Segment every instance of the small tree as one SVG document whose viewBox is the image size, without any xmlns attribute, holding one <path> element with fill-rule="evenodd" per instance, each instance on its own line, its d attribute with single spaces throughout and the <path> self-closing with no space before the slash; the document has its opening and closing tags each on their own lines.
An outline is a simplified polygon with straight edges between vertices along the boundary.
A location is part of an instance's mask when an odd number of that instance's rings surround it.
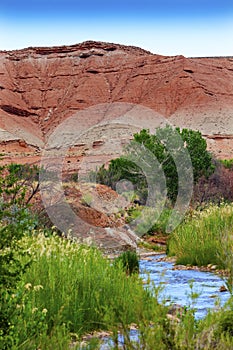
<svg viewBox="0 0 233 350">
<path fill-rule="evenodd" d="M 134 139 L 127 147 L 124 155 L 111 161 L 108 169 L 101 167 L 97 174 L 96 181 L 107 185 L 115 189 L 116 183 L 122 179 L 129 180 L 134 184 L 142 202 L 145 202 L 147 194 L 147 177 L 139 165 L 134 163 L 132 160 L 138 144 L 150 152 L 159 163 L 166 178 L 167 196 L 174 203 L 178 193 L 178 186 L 179 182 L 177 168 L 176 164 L 183 161 L 184 150 L 188 151 L 191 160 L 192 166 L 194 183 L 196 183 L 200 177 L 208 177 L 214 170 L 211 154 L 207 151 L 207 143 L 199 131 L 186 129 L 180 130 L 180 128 L 173 129 L 170 125 L 165 127 L 156 129 L 155 134 L 150 134 L 148 130 L 144 129 L 134 135 Z M 188 174 L 189 169 L 187 169 L 185 164 L 182 164 L 182 170 Z M 180 140 L 182 143 L 182 147 L 180 147 Z"/>
<path fill-rule="evenodd" d="M 182 139 L 185 143 L 191 159 L 193 168 L 194 180 L 195 184 L 203 176 L 207 178 L 214 172 L 215 167 L 212 158 L 211 154 L 207 150 L 207 145 L 206 140 L 202 137 L 201 132 L 183 128 L 181 132 L 179 128 L 175 129 L 178 131 Z"/>
</svg>

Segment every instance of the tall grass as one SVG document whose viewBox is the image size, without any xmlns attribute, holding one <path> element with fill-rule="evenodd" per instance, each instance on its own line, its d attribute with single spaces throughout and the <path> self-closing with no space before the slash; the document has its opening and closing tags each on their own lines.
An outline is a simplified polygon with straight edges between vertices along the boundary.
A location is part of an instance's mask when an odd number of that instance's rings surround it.
<svg viewBox="0 0 233 350">
<path fill-rule="evenodd" d="M 130 323 L 135 321 L 135 309 L 134 305 L 136 299 L 140 299 L 142 310 L 147 310 L 146 303 L 148 293 L 144 289 L 138 278 L 134 277 L 128 278 L 120 266 L 112 266 L 107 259 L 102 256 L 101 252 L 94 248 L 88 248 L 66 239 L 61 239 L 57 237 L 46 238 L 42 235 L 36 239 L 32 238 L 30 243 L 28 239 L 30 250 L 34 255 L 35 261 L 25 275 L 25 282 L 34 285 L 41 285 L 39 292 L 35 294 L 34 302 L 36 307 L 48 310 L 47 316 L 49 321 L 49 328 L 52 328 L 55 323 L 61 324 L 64 322 L 69 325 L 70 331 L 80 334 L 96 329 L 106 329 L 108 325 L 106 325 L 105 318 L 108 309 L 112 309 L 112 323 L 119 322 L 118 314 L 124 312 L 125 321 Z"/>
<path fill-rule="evenodd" d="M 21 285 L 21 290 L 27 290 L 27 298 L 21 302 L 24 324 L 30 325 L 35 323 L 35 314 L 39 317 L 44 327 L 37 335 L 30 331 L 19 332 L 20 344 L 30 338 L 30 344 L 38 342 L 38 337 L 43 340 L 46 334 L 50 338 L 57 329 L 66 329 L 69 334 L 74 334 L 78 338 L 84 334 L 98 330 L 110 330 L 116 333 L 120 329 L 127 329 L 131 323 L 145 322 L 149 324 L 150 320 L 156 317 L 158 322 L 162 324 L 166 318 L 166 308 L 158 304 L 154 292 L 145 289 L 141 280 L 137 274 L 131 276 L 127 275 L 121 263 L 115 264 L 106 259 L 98 249 L 81 245 L 74 241 L 54 236 L 46 238 L 43 234 L 25 238 L 21 241 L 21 247 L 32 256 L 33 262 L 24 276 Z"/>
<path fill-rule="evenodd" d="M 209 264 L 217 265 L 220 268 L 227 268 L 224 263 L 225 259 L 224 255 L 229 253 L 222 246 L 231 238 L 233 231 L 233 205 L 228 205 L 224 204 L 220 206 L 211 206 L 202 211 L 197 211 L 185 220 L 172 234 L 169 240 L 168 247 L 168 254 L 177 256 L 177 264 L 188 264 L 200 266 L 205 266 Z"/>
<path fill-rule="evenodd" d="M 1 346 L 1 330 L 0 334 L 0 348 L 9 350 L 56 349 L 60 350 L 81 349 L 78 343 L 71 346 L 73 336 L 78 341 L 84 334 L 98 330 L 107 330 L 112 332 L 111 337 L 114 343 L 113 348 L 116 350 L 121 348 L 118 342 L 118 331 L 122 333 L 125 342 L 124 349 L 130 350 L 141 349 L 172 349 L 176 350 L 189 349 L 214 349 L 213 344 L 218 347 L 219 341 L 230 348 L 233 344 L 233 338 L 230 338 L 232 325 L 231 312 L 225 313 L 222 310 L 218 317 L 209 315 L 207 320 L 199 325 L 194 319 L 192 310 L 186 312 L 182 315 L 176 315 L 171 320 L 167 318 L 168 307 L 158 304 L 157 299 L 158 289 L 149 290 L 144 288 L 141 280 L 137 274 L 127 275 L 120 263 L 114 264 L 109 261 L 96 249 L 77 244 L 77 242 L 55 236 L 46 237 L 41 233 L 36 236 L 24 237 L 20 243 L 22 249 L 31 255 L 33 262 L 20 282 L 15 293 L 7 296 L 6 301 L 12 311 L 11 323 L 8 346 Z M 139 337 L 136 342 L 129 337 L 130 326 L 133 322 L 138 327 Z M 208 329 L 214 327 L 214 331 L 206 341 L 205 336 Z M 86 349 L 99 349 L 99 344 L 95 343 L 94 347 L 87 345 Z M 204 341 L 210 347 L 203 347 Z M 224 329 L 227 334 L 222 334 Z M 201 343 L 198 339 L 203 339 Z"/>
</svg>

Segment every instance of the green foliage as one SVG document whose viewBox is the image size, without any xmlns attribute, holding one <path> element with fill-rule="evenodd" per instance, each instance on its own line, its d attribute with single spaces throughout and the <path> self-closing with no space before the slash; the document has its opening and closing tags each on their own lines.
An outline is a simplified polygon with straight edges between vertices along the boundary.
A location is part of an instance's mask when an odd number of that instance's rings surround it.
<svg viewBox="0 0 233 350">
<path fill-rule="evenodd" d="M 220 160 L 221 164 L 223 164 L 224 167 L 228 169 L 233 169 L 233 159 L 222 159 L 224 160 Z"/>
<path fill-rule="evenodd" d="M 91 193 L 84 193 L 81 199 L 81 202 L 83 205 L 90 206 L 93 201 L 93 197 Z"/>
<path fill-rule="evenodd" d="M 166 232 L 168 221 L 171 215 L 172 209 L 168 208 L 164 208 L 160 216 L 156 221 L 151 228 L 148 233 L 156 233 L 167 234 L 167 230 Z"/>
<path fill-rule="evenodd" d="M 218 256 L 219 260 L 224 268 L 227 272 L 227 276 L 225 280 L 225 283 L 228 290 L 233 297 L 233 236 L 231 233 L 233 230 L 233 225 L 229 226 L 229 230 L 230 231 L 226 230 L 221 234 L 221 243 Z M 233 212 L 231 215 L 232 219 L 233 217 Z"/>
<path fill-rule="evenodd" d="M 4 220 L 7 216 L 15 219 L 15 210 L 25 208 L 39 189 L 39 171 L 37 166 L 21 165 L 13 163 L 7 166 L 0 167 L 0 194 L 1 198 L 0 205 L 1 209 L 0 216 L 0 220 Z"/>
<path fill-rule="evenodd" d="M 228 333 L 232 338 L 233 336 L 233 309 L 229 309 L 231 310 L 227 310 L 222 316 L 219 323 L 219 329 L 220 333 Z"/>
<path fill-rule="evenodd" d="M 174 129 L 168 125 L 164 128 L 157 128 L 155 134 L 150 134 L 148 130 L 143 129 L 138 133 L 134 135 L 134 139 L 125 150 L 125 154 L 119 158 L 115 159 L 111 161 L 108 170 L 103 165 L 96 174 L 96 181 L 110 186 L 115 189 L 116 183 L 122 179 L 131 181 L 140 197 L 141 201 L 145 203 L 147 197 L 148 177 L 154 176 L 154 184 L 156 187 L 156 174 L 153 174 L 153 164 L 151 164 L 151 169 L 152 173 L 148 175 L 148 165 L 146 175 L 141 166 L 133 159 L 140 159 L 144 168 L 145 166 L 143 159 L 148 149 L 147 156 L 149 161 L 153 163 L 153 155 L 160 164 L 164 173 L 166 178 L 167 195 L 174 203 L 178 193 L 178 176 L 176 162 L 178 162 L 183 172 L 189 174 L 190 170 L 187 165 L 182 163 L 184 159 L 185 152 L 188 151 L 191 159 L 193 169 L 194 184 L 202 176 L 207 177 L 213 172 L 214 168 L 211 156 L 207 151 L 207 145 L 205 140 L 199 131 L 184 129 L 182 131 L 178 128 Z M 183 147 L 180 146 L 180 141 L 183 141 Z M 138 144 L 143 147 L 138 149 Z"/>
<path fill-rule="evenodd" d="M 213 264 L 221 268 L 231 268 L 232 273 L 232 249 L 232 245 L 225 244 L 227 237 L 230 237 L 233 227 L 233 205 L 223 205 L 221 206 L 210 206 L 204 210 L 192 212 L 190 217 L 188 218 L 172 233 L 168 243 L 168 254 L 177 256 L 177 264 L 188 264 L 202 266 Z"/>
<path fill-rule="evenodd" d="M 21 322 L 17 323 L 15 317 L 13 323 L 15 331 L 18 336 L 18 346 L 28 341 L 27 335 L 30 335 L 30 344 L 35 346 L 40 344 L 39 340 L 45 337 L 45 328 L 48 336 L 63 325 L 67 330 L 78 337 L 95 330 L 110 330 L 115 331 L 121 329 L 128 334 L 130 323 L 144 323 L 148 325 L 155 316 L 160 329 L 166 329 L 166 308 L 158 304 L 157 299 L 153 294 L 157 294 L 156 290 L 150 291 L 144 288 L 142 283 L 137 274 L 127 275 L 123 268 L 123 261 L 111 264 L 97 249 L 79 245 L 74 241 L 67 240 L 54 236 L 46 238 L 42 234 L 34 236 L 22 238 L 21 245 L 23 249 L 30 249 L 34 261 L 22 279 L 28 291 L 28 308 L 25 313 L 21 312 Z M 123 259 L 127 267 L 135 272 L 138 259 L 134 253 L 126 252 Z M 33 333 L 35 322 L 35 311 L 41 318 L 41 313 L 46 315 L 41 325 L 41 332 Z M 161 341 L 167 342 L 166 337 L 160 332 Z M 20 323 L 20 329 L 17 328 Z"/>
<path fill-rule="evenodd" d="M 46 232 L 36 229 L 37 222 L 28 209 L 28 201 L 37 188 L 37 175 L 26 168 L 15 165 L 0 168 L 0 194 L 1 198 L 0 225 L 0 349 L 7 350 L 57 349 L 62 350 L 81 348 L 78 344 L 71 344 L 72 338 L 79 340 L 84 334 L 98 330 L 109 330 L 114 343 L 114 349 L 120 349 L 117 338 L 119 330 L 125 339 L 124 349 L 172 349 L 176 350 L 195 349 L 233 349 L 232 318 L 232 298 L 228 305 L 217 313 L 211 313 L 203 320 L 199 322 L 195 321 L 192 310 L 171 319 L 167 317 L 168 307 L 158 303 L 157 298 L 160 288 L 144 288 L 143 283 L 137 274 L 139 265 L 136 252 L 124 252 L 115 263 L 109 262 L 97 249 L 80 245 L 74 240 L 61 238 L 56 235 L 46 236 Z M 231 205 L 219 207 L 212 207 L 200 212 L 195 212 L 172 234 L 169 244 L 169 253 L 177 255 L 181 260 L 202 265 L 208 263 L 215 263 L 232 271 L 232 238 L 228 239 L 233 229 L 233 211 Z M 133 322 L 139 331 L 139 339 L 135 341 L 129 338 L 130 326 Z M 169 212 L 165 212 L 158 227 L 153 228 L 157 230 L 164 226 Z M 136 220 L 142 209 L 139 205 L 130 215 Z M 92 344 L 85 346 L 90 349 L 97 349 L 100 341 L 93 339 Z M 232 285 L 232 279 L 228 279 L 228 287 Z"/>
<path fill-rule="evenodd" d="M 47 332 L 47 326 L 45 321 L 46 317 L 46 310 L 40 310 L 37 308 L 32 308 L 31 300 L 34 298 L 34 295 L 37 291 L 37 285 L 33 288 L 31 284 L 24 285 L 21 281 L 17 286 L 16 292 L 3 290 L 1 313 L 2 319 L 1 317 L 0 340 L 0 349 L 18 349 L 22 339 L 24 339 L 26 345 L 28 343 L 28 348 L 30 348 L 31 341 L 37 333 L 41 335 Z"/>
<path fill-rule="evenodd" d="M 110 162 L 108 169 L 105 168 L 103 164 L 100 168 L 97 173 L 96 178 L 96 182 L 104 184 L 113 188 L 114 190 L 116 187 L 116 183 L 120 181 L 122 179 L 126 179 L 130 180 L 133 184 L 136 184 L 138 180 L 138 167 L 131 161 L 130 161 L 124 157 L 120 157 L 120 158 L 115 159 Z"/>
<path fill-rule="evenodd" d="M 126 251 L 126 252 L 121 253 L 119 257 L 115 259 L 115 264 L 121 264 L 124 270 L 129 275 L 133 274 L 134 273 L 138 273 L 139 271 L 139 259 L 137 253 L 133 251 Z"/>
<path fill-rule="evenodd" d="M 19 174 L 19 170 L 22 170 L 20 166 L 14 164 L 8 165 L 10 166 L 0 168 L 0 196 L 1 194 L 0 211 L 0 288 L 14 288 L 21 275 L 25 271 L 26 265 L 22 264 L 19 259 L 19 255 L 23 253 L 19 251 L 17 243 L 23 236 L 25 230 L 31 228 L 35 223 L 34 219 L 29 212 L 27 206 L 25 197 L 26 195 L 26 187 L 22 185 L 17 176 L 18 173 L 21 178 L 23 178 L 22 172 Z"/>
<path fill-rule="evenodd" d="M 16 288 L 18 283 L 22 277 L 30 263 L 30 255 L 26 252 L 20 249 L 18 242 L 21 240 L 25 233 L 32 229 L 37 223 L 36 219 L 29 211 L 28 204 L 37 189 L 37 184 L 35 188 L 33 182 L 38 179 L 38 169 L 35 167 L 23 166 L 15 164 L 8 165 L 0 168 L 0 307 L 1 333 L 2 339 L 6 339 L 10 337 L 11 327 L 11 321 L 13 316 L 11 299 L 11 294 Z M 32 185 L 28 189 L 29 181 Z"/>
<path fill-rule="evenodd" d="M 154 208 L 150 208 L 143 206 L 132 207 L 128 208 L 126 212 L 127 214 L 126 218 L 126 222 L 132 224 L 135 220 L 135 224 L 139 224 L 135 227 L 135 231 L 140 234 L 142 234 L 146 232 L 149 234 L 157 233 L 160 234 L 167 234 L 167 224 L 171 214 L 172 209 L 168 208 L 164 208 L 162 212 L 159 216 L 159 218 Z M 149 230 L 146 229 L 149 227 Z"/>
<path fill-rule="evenodd" d="M 148 207 L 144 206 L 141 206 L 137 208 L 130 208 L 128 211 L 128 216 L 126 221 L 130 223 L 134 231 L 141 236 L 143 235 L 151 229 L 156 221 L 156 210 L 153 208 Z"/>
<path fill-rule="evenodd" d="M 194 183 L 196 183 L 201 176 L 208 177 L 213 173 L 215 167 L 212 161 L 212 158 L 210 154 L 207 150 L 207 145 L 206 140 L 202 137 L 201 132 L 183 128 L 181 132 L 179 128 L 176 128 L 182 139 L 186 143 L 186 147 L 189 153 L 192 162 L 194 178 Z"/>
<path fill-rule="evenodd" d="M 16 284 L 14 280 L 20 279 L 20 270 L 24 271 L 25 267 L 20 262 L 17 256 L 19 253 L 17 243 L 17 241 L 21 239 L 25 232 L 25 230 L 30 230 L 37 224 L 37 220 L 29 211 L 28 206 L 28 202 L 32 195 L 31 188 L 28 191 L 29 182 L 27 181 L 33 182 L 38 174 L 38 170 L 35 166 L 31 169 L 27 166 L 23 166 L 15 164 L 10 164 L 9 166 L 1 167 L 0 170 L 0 246 L 0 284 L 6 287 L 12 287 Z M 32 184 L 32 190 L 35 195 L 35 189 Z"/>
<path fill-rule="evenodd" d="M 192 310 L 167 318 L 168 308 L 162 304 L 158 304 L 157 297 L 160 288 L 144 289 L 142 282 L 137 274 L 127 275 L 122 268 L 122 263 L 110 263 L 97 249 L 79 245 L 74 241 L 54 236 L 47 237 L 35 231 L 35 235 L 25 237 L 18 243 L 22 250 L 30 250 L 33 261 L 14 292 L 9 292 L 4 295 L 4 301 L 8 308 L 9 332 L 4 335 L 0 330 L 0 348 L 8 350 L 55 349 L 68 350 L 71 346 L 71 336 L 78 340 L 84 335 L 95 330 L 105 330 L 110 331 L 110 336 L 114 343 L 114 348 L 119 349 L 118 337 L 119 331 L 123 335 L 126 349 L 194 349 L 214 349 L 223 348 L 230 349 L 233 343 L 231 332 L 232 328 L 231 313 L 228 308 L 222 310 L 218 313 L 209 314 L 208 318 L 199 322 L 195 321 Z M 129 337 L 131 323 L 136 324 L 140 337 L 135 341 Z M 99 349 L 98 342 L 94 338 L 91 344 L 85 347 L 91 349 Z M 77 343 L 74 348 L 81 349 Z"/>
</svg>

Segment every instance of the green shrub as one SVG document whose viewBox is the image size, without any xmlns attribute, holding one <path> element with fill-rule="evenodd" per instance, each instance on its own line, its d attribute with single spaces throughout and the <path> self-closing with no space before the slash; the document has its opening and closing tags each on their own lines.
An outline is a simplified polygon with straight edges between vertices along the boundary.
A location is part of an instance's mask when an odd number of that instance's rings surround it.
<svg viewBox="0 0 233 350">
<path fill-rule="evenodd" d="M 115 264 L 121 264 L 124 270 L 129 275 L 133 274 L 134 273 L 138 273 L 139 271 L 139 259 L 137 253 L 133 251 L 128 251 L 121 253 L 121 255 L 117 258 L 115 260 Z"/>
<path fill-rule="evenodd" d="M 223 164 L 223 166 L 228 169 L 233 169 L 233 159 L 224 159 L 222 160 L 219 161 Z"/>
</svg>

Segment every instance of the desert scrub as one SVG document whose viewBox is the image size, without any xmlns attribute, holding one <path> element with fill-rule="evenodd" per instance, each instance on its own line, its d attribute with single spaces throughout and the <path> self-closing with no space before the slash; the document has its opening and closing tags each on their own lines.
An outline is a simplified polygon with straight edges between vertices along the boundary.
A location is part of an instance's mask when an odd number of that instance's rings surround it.
<svg viewBox="0 0 233 350">
<path fill-rule="evenodd" d="M 233 205 L 222 204 L 219 206 L 211 206 L 201 211 L 196 211 L 189 217 L 172 233 L 168 243 L 168 254 L 177 256 L 177 264 L 188 264 L 200 266 L 205 266 L 209 264 L 217 265 L 220 268 L 227 268 L 224 263 L 225 259 L 224 255 L 228 253 L 222 249 L 223 242 L 232 234 L 233 228 Z"/>
</svg>

